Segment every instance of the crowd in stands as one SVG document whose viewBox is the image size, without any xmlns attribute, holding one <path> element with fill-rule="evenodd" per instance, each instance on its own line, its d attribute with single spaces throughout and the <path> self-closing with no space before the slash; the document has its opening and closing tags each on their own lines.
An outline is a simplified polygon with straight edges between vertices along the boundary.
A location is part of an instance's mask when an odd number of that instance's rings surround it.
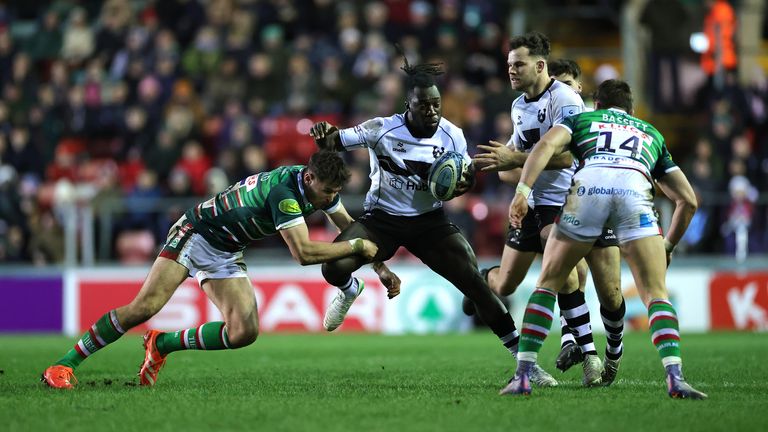
<svg viewBox="0 0 768 432">
<path fill-rule="evenodd" d="M 445 73 L 440 79 L 445 117 L 463 128 L 471 148 L 490 139 L 506 142 L 513 128 L 508 111 L 514 96 L 506 79 L 506 46 L 511 3 L 486 0 L 385 0 L 364 2 L 323 0 L 115 0 L 99 1 L 58 0 L 0 7 L 0 262 L 47 264 L 61 262 L 64 253 L 62 205 L 92 205 L 98 220 L 105 210 L 113 213 L 108 259 L 149 259 L 184 208 L 250 174 L 280 165 L 304 163 L 316 147 L 307 134 L 313 122 L 323 120 L 347 126 L 371 117 L 404 111 L 402 62 L 393 45 L 399 42 L 411 63 L 436 61 L 444 63 Z M 746 90 L 731 81 L 711 97 L 711 131 L 690 149 L 690 158 L 672 151 L 704 199 L 729 190 L 735 195 L 744 188 L 747 205 L 732 209 L 759 219 L 753 204 L 757 189 L 767 190 L 766 82 L 764 77 Z M 447 207 L 481 254 L 498 255 L 503 243 L 507 207 L 513 192 L 494 175 L 480 176 L 474 192 L 449 202 Z M 710 215 L 703 211 L 687 240 L 690 249 L 702 252 L 722 252 L 726 246 L 716 240 L 727 227 L 728 213 L 713 211 Z M 367 191 L 367 153 L 353 152 L 347 157 L 354 174 L 344 193 L 353 195 Z M 311 221 L 318 235 L 329 235 L 320 220 Z M 754 242 L 755 249 L 768 247 L 768 238 Z"/>
</svg>

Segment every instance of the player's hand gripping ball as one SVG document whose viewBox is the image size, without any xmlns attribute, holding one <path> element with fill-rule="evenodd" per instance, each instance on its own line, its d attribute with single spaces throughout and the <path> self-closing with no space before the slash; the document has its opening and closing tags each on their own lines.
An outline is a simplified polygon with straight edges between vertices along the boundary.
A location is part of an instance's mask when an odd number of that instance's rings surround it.
<svg viewBox="0 0 768 432">
<path fill-rule="evenodd" d="M 433 163 L 430 169 L 428 180 L 429 189 L 432 195 L 437 199 L 443 201 L 447 201 L 455 197 L 457 183 L 461 181 L 464 171 L 469 168 L 464 159 L 462 154 L 454 151 L 446 151 L 437 159 Z"/>
</svg>

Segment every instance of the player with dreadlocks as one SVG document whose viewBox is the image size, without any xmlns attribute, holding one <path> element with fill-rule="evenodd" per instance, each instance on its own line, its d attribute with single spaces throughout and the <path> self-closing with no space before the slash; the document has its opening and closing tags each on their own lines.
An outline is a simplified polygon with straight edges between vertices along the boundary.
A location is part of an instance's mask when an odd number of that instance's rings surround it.
<svg viewBox="0 0 768 432">
<path fill-rule="evenodd" d="M 440 64 L 410 65 L 406 58 L 402 69 L 406 74 L 406 100 L 404 113 L 370 119 L 354 127 L 341 129 L 326 122 L 315 123 L 310 132 L 320 148 L 341 151 L 368 148 L 371 164 L 371 186 L 364 201 L 364 214 L 340 234 L 335 241 L 346 241 L 353 238 L 370 239 L 379 247 L 374 264 L 391 258 L 400 247 L 404 247 L 435 272 L 450 282 L 475 303 L 478 313 L 510 352 L 517 353 L 519 335 L 511 316 L 480 275 L 474 252 L 457 227 L 446 218 L 441 201 L 434 198 L 426 185 L 431 164 L 447 150 L 460 152 L 468 163 L 467 143 L 462 130 L 441 115 L 441 96 L 434 79 L 443 72 Z M 341 325 L 348 310 L 363 288 L 362 280 L 350 277 L 352 273 L 370 260 L 351 256 L 323 264 L 323 275 L 328 283 L 338 287 L 340 291 L 326 312 L 324 322 L 325 330 L 332 331 Z M 470 168 L 457 187 L 457 196 L 466 193 L 474 183 L 474 168 Z M 542 384 L 557 385 L 555 380 L 538 367 L 532 381 L 541 376 Z"/>
</svg>

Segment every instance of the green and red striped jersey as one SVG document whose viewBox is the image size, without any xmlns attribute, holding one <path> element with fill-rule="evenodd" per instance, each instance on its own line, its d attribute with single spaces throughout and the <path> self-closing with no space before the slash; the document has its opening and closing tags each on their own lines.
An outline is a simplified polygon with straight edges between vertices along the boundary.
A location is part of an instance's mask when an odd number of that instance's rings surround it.
<svg viewBox="0 0 768 432">
<path fill-rule="evenodd" d="M 605 166 L 619 165 L 622 158 L 630 159 L 636 162 L 633 166 L 640 167 L 647 177 L 657 179 L 669 172 L 678 169 L 667 149 L 663 136 L 653 125 L 630 115 L 622 110 L 612 108 L 582 113 L 567 118 L 559 125 L 568 129 L 572 136 L 569 149 L 582 166 L 585 161 L 595 162 L 599 159 L 606 159 Z"/>
<path fill-rule="evenodd" d="M 318 210 L 305 198 L 302 175 L 305 165 L 279 167 L 275 170 L 255 174 L 244 179 L 204 202 L 186 211 L 185 215 L 196 231 L 214 247 L 223 251 L 236 252 L 244 249 L 252 242 L 277 233 L 277 231 L 305 223 L 304 217 Z M 338 195 L 328 207 L 320 209 L 329 214 L 337 211 L 342 204 Z"/>
</svg>

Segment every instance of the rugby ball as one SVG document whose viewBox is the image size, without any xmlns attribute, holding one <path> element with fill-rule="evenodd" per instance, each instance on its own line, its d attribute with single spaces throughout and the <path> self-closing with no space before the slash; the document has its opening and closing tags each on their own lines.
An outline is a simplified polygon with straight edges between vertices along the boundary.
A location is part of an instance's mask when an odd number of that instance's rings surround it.
<svg viewBox="0 0 768 432">
<path fill-rule="evenodd" d="M 433 162 L 430 168 L 428 179 L 429 190 L 434 197 L 441 201 L 447 201 L 453 198 L 457 184 L 461 179 L 464 171 L 467 167 L 462 154 L 454 151 L 445 151 L 442 155 Z"/>
</svg>

